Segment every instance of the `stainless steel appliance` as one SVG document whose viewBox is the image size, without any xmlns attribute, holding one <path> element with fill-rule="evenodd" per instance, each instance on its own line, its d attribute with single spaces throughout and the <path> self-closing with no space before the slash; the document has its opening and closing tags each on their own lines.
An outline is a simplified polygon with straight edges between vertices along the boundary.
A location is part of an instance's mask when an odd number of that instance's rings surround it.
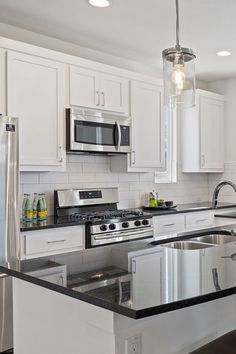
<svg viewBox="0 0 236 354">
<path fill-rule="evenodd" d="M 105 188 L 103 189 L 77 190 L 58 190 L 54 192 L 55 212 L 58 218 L 58 223 L 71 223 L 75 221 L 84 221 L 86 226 L 86 248 L 89 248 L 122 242 L 153 237 L 153 224 L 151 215 L 144 212 L 138 209 L 133 209 L 118 210 L 117 206 L 118 200 L 118 192 L 117 188 Z"/>
<path fill-rule="evenodd" d="M 19 232 L 20 228 L 19 221 L 18 205 L 19 197 L 19 174 L 18 141 L 18 122 L 17 118 L 5 117 L 0 116 L 0 262 L 7 262 L 19 259 Z M 10 278 L 4 274 L 0 274 L 0 352 L 8 350 L 13 347 L 12 302 L 12 289 L 11 278 Z"/>
<path fill-rule="evenodd" d="M 131 151 L 130 142 L 130 134 L 131 120 L 117 115 L 114 115 L 101 112 L 81 109 L 66 109 L 66 131 L 67 151 L 74 152 L 113 153 L 111 154 L 123 153 L 127 153 Z"/>
</svg>

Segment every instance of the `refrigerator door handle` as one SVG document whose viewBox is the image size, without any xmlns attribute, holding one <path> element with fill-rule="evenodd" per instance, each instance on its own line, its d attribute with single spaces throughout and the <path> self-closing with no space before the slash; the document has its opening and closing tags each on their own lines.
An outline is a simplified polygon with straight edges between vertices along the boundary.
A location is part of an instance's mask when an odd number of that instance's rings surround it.
<svg viewBox="0 0 236 354">
<path fill-rule="evenodd" d="M 5 187 L 6 185 L 5 194 L 5 249 L 3 248 L 1 255 L 1 261 L 9 262 L 10 261 L 19 259 L 20 254 L 19 239 L 19 232 L 20 228 L 19 221 L 20 218 L 19 213 L 19 143 L 18 120 L 17 118 L 8 117 L 4 117 L 0 119 L 3 124 L 3 131 L 5 128 L 6 140 L 6 155 L 5 178 Z"/>
</svg>

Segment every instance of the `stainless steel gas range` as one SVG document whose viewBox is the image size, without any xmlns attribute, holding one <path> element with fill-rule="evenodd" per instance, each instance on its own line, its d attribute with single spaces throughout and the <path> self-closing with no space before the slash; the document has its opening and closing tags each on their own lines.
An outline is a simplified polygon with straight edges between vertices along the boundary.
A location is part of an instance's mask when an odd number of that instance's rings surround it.
<svg viewBox="0 0 236 354">
<path fill-rule="evenodd" d="M 86 248 L 90 248 L 100 246 L 122 242 L 153 237 L 153 224 L 151 215 L 144 212 L 138 209 L 124 209 L 120 210 L 117 208 L 118 200 L 118 188 L 104 188 L 102 189 L 94 189 L 80 190 L 76 189 L 70 190 L 56 190 L 54 193 L 55 213 L 58 218 L 58 222 L 69 223 L 80 221 L 85 222 L 86 236 Z"/>
</svg>

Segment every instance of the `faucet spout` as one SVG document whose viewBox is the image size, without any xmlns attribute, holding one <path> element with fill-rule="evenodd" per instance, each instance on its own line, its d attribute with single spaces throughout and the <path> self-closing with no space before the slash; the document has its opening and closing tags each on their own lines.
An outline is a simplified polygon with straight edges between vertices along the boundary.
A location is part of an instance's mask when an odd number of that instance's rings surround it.
<svg viewBox="0 0 236 354">
<path fill-rule="evenodd" d="M 223 186 L 227 185 L 231 186 L 234 190 L 236 193 L 236 184 L 232 183 L 234 182 L 228 181 L 223 181 L 219 183 L 215 188 L 214 193 L 213 191 L 212 206 L 213 208 L 217 208 L 218 200 L 218 196 L 220 191 Z"/>
</svg>

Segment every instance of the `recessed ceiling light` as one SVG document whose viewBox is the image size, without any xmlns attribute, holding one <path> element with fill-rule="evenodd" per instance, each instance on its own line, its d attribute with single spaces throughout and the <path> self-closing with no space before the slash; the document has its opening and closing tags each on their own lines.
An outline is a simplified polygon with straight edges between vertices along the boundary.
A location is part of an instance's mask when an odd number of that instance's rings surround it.
<svg viewBox="0 0 236 354">
<path fill-rule="evenodd" d="M 231 54 L 231 52 L 227 51 L 220 51 L 216 53 L 218 54 L 216 55 L 224 57 L 225 56 L 230 56 Z"/>
<path fill-rule="evenodd" d="M 96 7 L 100 7 L 102 8 L 109 7 L 111 5 L 111 1 L 109 0 L 88 0 L 89 4 Z"/>
</svg>

